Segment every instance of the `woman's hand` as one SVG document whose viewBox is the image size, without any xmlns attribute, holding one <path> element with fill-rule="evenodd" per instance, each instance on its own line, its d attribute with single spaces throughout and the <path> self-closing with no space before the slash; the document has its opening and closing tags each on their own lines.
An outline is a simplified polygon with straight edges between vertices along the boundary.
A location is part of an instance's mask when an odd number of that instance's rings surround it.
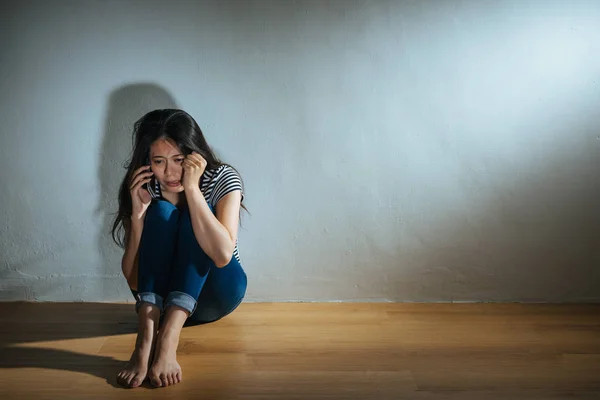
<svg viewBox="0 0 600 400">
<path fill-rule="evenodd" d="M 132 202 L 132 220 L 143 220 L 146 211 L 151 202 L 151 197 L 149 192 L 141 186 L 151 181 L 153 173 L 150 169 L 150 166 L 144 166 L 134 171 L 130 186 L 130 191 Z"/>
<path fill-rule="evenodd" d="M 185 159 L 182 164 L 182 167 L 184 171 L 182 181 L 182 185 L 185 191 L 186 190 L 194 187 L 198 187 L 199 183 L 201 177 L 204 172 L 207 165 L 207 161 L 197 152 L 192 152 L 191 154 L 187 155 Z"/>
</svg>

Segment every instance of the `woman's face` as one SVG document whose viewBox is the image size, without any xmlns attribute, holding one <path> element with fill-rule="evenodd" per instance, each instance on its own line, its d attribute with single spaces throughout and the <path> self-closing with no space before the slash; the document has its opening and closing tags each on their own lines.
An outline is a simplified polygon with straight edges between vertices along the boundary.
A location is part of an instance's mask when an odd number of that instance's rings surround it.
<svg viewBox="0 0 600 400">
<path fill-rule="evenodd" d="M 160 183 L 161 190 L 173 193 L 178 193 L 184 190 L 181 181 L 183 172 L 182 163 L 185 157 L 179 147 L 167 140 L 163 139 L 159 139 L 152 144 L 150 148 L 150 156 L 151 170 L 153 171 L 155 179 Z"/>
</svg>

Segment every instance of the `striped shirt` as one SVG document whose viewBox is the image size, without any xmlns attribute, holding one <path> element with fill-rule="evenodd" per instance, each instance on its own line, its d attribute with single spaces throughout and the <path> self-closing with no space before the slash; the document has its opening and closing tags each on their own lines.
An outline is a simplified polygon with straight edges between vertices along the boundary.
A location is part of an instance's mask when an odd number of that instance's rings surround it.
<svg viewBox="0 0 600 400">
<path fill-rule="evenodd" d="M 217 203 L 226 195 L 236 190 L 240 190 L 243 202 L 244 196 L 241 179 L 237 172 L 231 167 L 227 165 L 220 165 L 222 166 L 205 171 L 201 178 L 201 184 L 200 188 L 207 203 L 215 209 Z M 159 182 L 154 179 L 154 187 L 148 185 L 148 191 L 153 199 L 163 199 Z M 239 254 L 237 239 L 233 254 L 237 261 L 241 264 L 241 260 Z"/>
</svg>

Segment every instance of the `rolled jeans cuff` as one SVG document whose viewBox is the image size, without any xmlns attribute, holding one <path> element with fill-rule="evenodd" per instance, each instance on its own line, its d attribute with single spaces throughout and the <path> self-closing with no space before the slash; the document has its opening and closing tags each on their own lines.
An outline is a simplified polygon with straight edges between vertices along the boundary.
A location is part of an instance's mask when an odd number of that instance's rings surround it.
<svg viewBox="0 0 600 400">
<path fill-rule="evenodd" d="M 197 305 L 197 300 L 188 294 L 183 292 L 178 291 L 170 292 L 164 304 L 165 309 L 171 305 L 175 305 L 180 307 L 188 311 L 190 315 L 193 314 L 196 309 Z"/>
<path fill-rule="evenodd" d="M 148 292 L 137 293 L 137 300 L 135 310 L 136 308 L 136 313 L 138 312 L 140 307 L 143 303 L 147 303 L 152 304 L 158 307 L 162 313 L 164 301 L 162 297 L 156 293 Z"/>
</svg>

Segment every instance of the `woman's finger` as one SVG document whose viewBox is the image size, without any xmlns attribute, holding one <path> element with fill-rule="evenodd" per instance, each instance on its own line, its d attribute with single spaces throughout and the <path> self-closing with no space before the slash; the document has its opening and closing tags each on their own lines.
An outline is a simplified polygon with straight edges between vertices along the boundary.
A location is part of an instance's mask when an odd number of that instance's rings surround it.
<svg viewBox="0 0 600 400">
<path fill-rule="evenodd" d="M 184 163 L 185 163 L 189 164 L 194 165 L 196 164 L 194 159 L 189 155 L 184 159 Z"/>
<path fill-rule="evenodd" d="M 203 163 L 207 163 L 207 161 L 205 157 L 198 153 L 196 153 L 196 157 L 199 161 L 199 162 L 203 164 Z"/>
<path fill-rule="evenodd" d="M 132 187 L 136 184 L 133 182 L 135 182 L 140 179 L 144 179 L 145 177 L 149 177 L 153 175 L 153 172 L 151 171 L 147 171 L 149 172 L 143 172 L 135 176 L 131 179 L 130 187 Z"/>
<path fill-rule="evenodd" d="M 154 173 L 153 172 L 152 170 L 148 170 L 146 171 L 142 171 L 137 174 L 133 175 L 132 180 L 136 178 L 137 177 L 146 175 Z"/>
<path fill-rule="evenodd" d="M 153 178 L 149 177 L 138 177 L 132 184 L 131 183 L 130 190 L 134 190 L 137 187 L 142 185 L 147 182 L 148 182 Z"/>
<path fill-rule="evenodd" d="M 150 170 L 150 165 L 145 165 L 137 169 L 133 172 L 132 176 L 134 176 L 134 177 L 145 171 Z"/>
<path fill-rule="evenodd" d="M 135 191 L 139 189 L 140 187 L 146 183 L 150 182 L 151 178 L 144 178 L 146 179 L 142 179 L 139 181 L 134 185 L 130 188 L 130 191 Z"/>
<path fill-rule="evenodd" d="M 197 165 L 190 160 L 188 160 L 186 159 L 183 163 L 183 167 L 192 168 L 197 167 Z"/>
<path fill-rule="evenodd" d="M 151 180 L 151 178 L 147 178 L 142 180 L 141 180 L 134 188 L 135 191 L 139 190 L 143 185 L 149 183 Z"/>
<path fill-rule="evenodd" d="M 198 160 L 199 161 L 205 160 L 205 158 L 199 153 L 194 151 L 189 155 L 191 156 Z"/>
<path fill-rule="evenodd" d="M 149 169 L 148 170 L 142 169 L 140 169 L 142 170 L 137 170 L 137 172 L 134 172 L 132 176 L 130 181 L 132 185 L 135 180 L 139 177 L 148 176 L 148 174 L 154 173 Z"/>
</svg>

